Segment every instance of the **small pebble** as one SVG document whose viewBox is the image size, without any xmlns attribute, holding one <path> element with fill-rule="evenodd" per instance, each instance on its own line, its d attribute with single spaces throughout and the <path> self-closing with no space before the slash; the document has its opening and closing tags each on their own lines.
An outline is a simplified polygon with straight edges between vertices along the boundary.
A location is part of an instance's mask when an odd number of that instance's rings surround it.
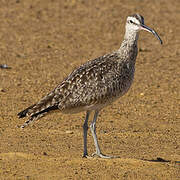
<svg viewBox="0 0 180 180">
<path fill-rule="evenodd" d="M 66 134 L 73 134 L 73 131 L 68 130 L 67 129 Z"/>
<path fill-rule="evenodd" d="M 47 156 L 47 153 L 45 152 L 43 152 L 43 155 Z"/>
<path fill-rule="evenodd" d="M 0 64 L 0 68 L 3 69 L 10 69 L 12 68 L 7 65 L 5 64 Z"/>
<path fill-rule="evenodd" d="M 0 88 L 0 92 L 4 92 L 6 91 L 2 88 Z"/>
</svg>

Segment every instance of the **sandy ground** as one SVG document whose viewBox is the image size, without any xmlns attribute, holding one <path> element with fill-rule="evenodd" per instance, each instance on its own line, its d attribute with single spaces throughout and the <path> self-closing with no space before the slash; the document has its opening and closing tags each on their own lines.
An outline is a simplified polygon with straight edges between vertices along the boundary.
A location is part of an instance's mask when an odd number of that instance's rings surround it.
<svg viewBox="0 0 180 180">
<path fill-rule="evenodd" d="M 0 69 L 0 179 L 130 179 L 176 180 L 180 178 L 180 117 L 179 112 L 180 68 L 180 0 L 133 0 L 101 0 L 97 1 L 73 0 L 8 0 L 1 0 L 0 5 L 0 64 L 6 64 L 12 69 Z M 149 33 L 145 32 L 140 33 L 139 47 L 134 84 L 128 93 L 113 104 L 102 110 L 97 123 L 97 132 L 103 153 L 111 155 L 118 155 L 122 158 L 108 160 L 96 158 L 90 159 L 82 159 L 83 148 L 82 129 L 85 113 L 67 115 L 60 113 L 50 114 L 22 130 L 17 127 L 23 124 L 24 120 L 19 120 L 15 114 L 37 101 L 51 90 L 67 76 L 72 70 L 88 60 L 103 55 L 119 48 L 124 34 L 124 26 L 127 16 L 138 12 L 145 17 L 145 23 L 156 30 L 164 42 L 162 47 L 156 38 Z M 90 154 L 94 152 L 94 146 L 90 131 L 88 137 L 88 149 Z"/>
</svg>

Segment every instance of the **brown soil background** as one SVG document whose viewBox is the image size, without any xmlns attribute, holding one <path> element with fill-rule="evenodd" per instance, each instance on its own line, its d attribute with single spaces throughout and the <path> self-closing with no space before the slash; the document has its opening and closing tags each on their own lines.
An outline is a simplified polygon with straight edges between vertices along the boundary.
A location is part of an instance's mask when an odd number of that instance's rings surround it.
<svg viewBox="0 0 180 180">
<path fill-rule="evenodd" d="M 6 64 L 13 69 L 0 69 L 0 179 L 133 179 L 180 179 L 180 126 L 179 117 L 180 60 L 180 0 L 135 0 L 101 0 L 97 1 L 73 0 L 66 1 L 60 0 L 0 0 L 0 64 Z M 50 114 L 22 130 L 16 126 L 23 124 L 24 120 L 19 120 L 15 114 L 37 101 L 49 92 L 69 74 L 72 70 L 88 60 L 105 54 L 119 48 L 124 34 L 124 27 L 127 16 L 138 12 L 145 17 L 145 23 L 156 30 L 164 42 L 162 47 L 157 39 L 149 33 L 145 32 L 140 33 L 139 47 L 140 51 L 137 58 L 135 79 L 132 87 L 129 92 L 115 103 L 102 110 L 97 123 L 97 133 L 103 153 L 113 155 L 118 155 L 122 158 L 108 160 L 96 158 L 90 159 L 82 159 L 83 147 L 83 133 L 82 129 L 85 113 L 65 115 L 61 113 Z M 94 152 L 94 146 L 90 131 L 88 137 L 88 149 L 90 154 Z M 160 158 L 169 162 L 161 162 Z"/>
</svg>

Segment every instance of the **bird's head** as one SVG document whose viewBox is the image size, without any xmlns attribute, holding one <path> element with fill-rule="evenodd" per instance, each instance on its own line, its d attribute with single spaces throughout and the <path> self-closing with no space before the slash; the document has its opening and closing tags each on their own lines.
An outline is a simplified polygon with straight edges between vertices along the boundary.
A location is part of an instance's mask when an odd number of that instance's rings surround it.
<svg viewBox="0 0 180 180">
<path fill-rule="evenodd" d="M 140 31 L 140 30 L 144 30 L 152 33 L 160 42 L 162 45 L 162 41 L 158 34 L 152 29 L 145 25 L 144 23 L 144 19 L 141 15 L 137 14 L 132 15 L 127 17 L 126 26 L 126 31 L 131 32 L 136 32 L 136 33 Z"/>
</svg>

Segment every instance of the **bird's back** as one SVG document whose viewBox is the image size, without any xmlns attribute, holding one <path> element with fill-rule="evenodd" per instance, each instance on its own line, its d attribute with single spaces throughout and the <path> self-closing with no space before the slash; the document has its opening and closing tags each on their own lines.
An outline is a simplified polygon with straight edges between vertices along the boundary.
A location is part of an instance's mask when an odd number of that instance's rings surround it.
<svg viewBox="0 0 180 180">
<path fill-rule="evenodd" d="M 82 65 L 71 73 L 67 78 L 63 81 L 51 92 L 35 104 L 18 113 L 19 119 L 27 116 L 31 117 L 29 121 L 32 121 L 41 117 L 45 115 L 49 111 L 58 109 L 65 113 L 75 113 L 83 111 L 92 110 L 99 110 L 116 100 L 119 97 L 126 93 L 131 85 L 134 75 L 135 62 L 137 54 L 137 46 L 126 47 L 128 46 L 126 40 L 122 47 L 121 45 L 121 49 L 110 54 L 105 55 L 89 61 Z"/>
<path fill-rule="evenodd" d="M 120 96 L 124 94 L 129 88 L 131 84 L 134 74 L 134 67 L 129 63 L 123 59 L 121 57 L 116 51 L 115 53 L 109 54 L 98 58 L 88 62 L 81 66 L 70 74 L 60 85 L 55 88 L 54 93 L 54 102 L 56 101 L 58 103 L 58 107 L 61 111 L 66 112 L 78 112 L 86 110 L 93 110 L 98 108 L 100 109 L 108 104 L 112 102 Z"/>
</svg>

